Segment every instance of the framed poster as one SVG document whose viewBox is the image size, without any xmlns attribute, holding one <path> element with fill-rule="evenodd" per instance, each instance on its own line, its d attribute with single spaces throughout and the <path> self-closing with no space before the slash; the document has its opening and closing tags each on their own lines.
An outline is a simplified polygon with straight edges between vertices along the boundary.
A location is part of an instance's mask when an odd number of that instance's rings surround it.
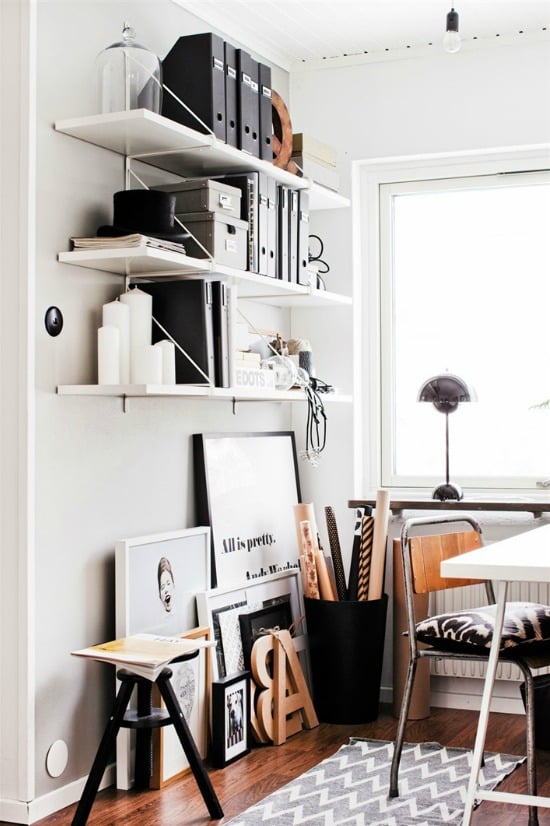
<svg viewBox="0 0 550 826">
<path fill-rule="evenodd" d="M 241 587 L 212 589 L 197 594 L 197 611 L 199 623 L 210 628 L 212 636 L 216 643 L 216 648 L 212 650 L 212 674 L 214 680 L 229 676 L 234 663 L 244 663 L 244 652 L 240 629 L 240 617 L 250 612 L 272 606 L 277 608 L 279 613 L 281 603 L 288 605 L 292 622 L 295 626 L 294 645 L 301 658 L 305 660 L 302 665 L 307 676 L 306 638 L 302 622 L 304 615 L 304 608 L 300 574 L 297 570 L 269 575 Z M 224 625 L 219 617 L 228 612 L 232 613 L 228 636 Z M 227 661 L 227 650 L 231 650 L 231 660 Z"/>
<path fill-rule="evenodd" d="M 212 587 L 228 587 L 238 585 L 280 571 L 287 571 L 298 567 L 298 550 L 293 508 L 301 500 L 294 432 L 198 434 L 193 436 L 194 452 L 195 489 L 198 521 L 211 526 L 212 554 Z"/>
<path fill-rule="evenodd" d="M 214 682 L 212 686 L 212 709 L 213 723 L 212 746 L 212 762 L 215 767 L 222 768 L 250 752 L 250 674 L 247 670 L 241 672 Z"/>
<path fill-rule="evenodd" d="M 196 527 L 182 530 L 120 540 L 116 542 L 115 551 L 116 637 L 122 637 L 138 633 L 151 633 L 170 636 L 180 636 L 197 627 L 196 593 L 203 591 L 210 581 L 210 528 Z M 117 788 L 130 789 L 133 781 L 133 759 L 135 732 L 122 728 L 117 738 Z M 209 656 L 201 651 L 198 657 L 186 664 L 195 663 L 195 669 Z M 194 677 L 197 689 L 201 684 L 201 677 L 198 672 Z M 173 683 L 177 695 L 178 689 L 175 669 Z M 206 754 L 206 742 L 202 751 Z M 163 736 L 163 741 L 170 741 Z"/>
</svg>

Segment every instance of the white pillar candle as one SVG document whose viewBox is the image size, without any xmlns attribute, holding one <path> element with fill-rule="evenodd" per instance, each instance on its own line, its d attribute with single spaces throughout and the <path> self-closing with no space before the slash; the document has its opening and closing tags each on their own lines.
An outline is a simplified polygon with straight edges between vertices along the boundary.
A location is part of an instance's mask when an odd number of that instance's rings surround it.
<svg viewBox="0 0 550 826">
<path fill-rule="evenodd" d="M 115 385 L 120 383 L 120 336 L 119 329 L 114 326 L 104 326 L 98 329 L 97 339 L 98 353 L 98 384 L 103 385 Z"/>
<path fill-rule="evenodd" d="M 130 383 L 130 307 L 126 304 L 117 299 L 102 306 L 102 320 L 103 326 L 113 326 L 119 328 L 120 381 L 120 383 L 125 385 Z"/>
<path fill-rule="evenodd" d="M 152 296 L 136 288 L 124 293 L 120 297 L 120 301 L 128 306 L 130 310 L 130 379 L 132 383 L 141 383 L 134 375 L 134 364 L 137 357 L 138 349 L 144 346 L 151 345 L 152 315 Z"/>
<path fill-rule="evenodd" d="M 132 365 L 133 373 L 132 381 L 136 384 L 162 384 L 162 351 L 154 345 L 141 345 L 136 349 Z"/>
<path fill-rule="evenodd" d="M 172 385 L 176 383 L 175 372 L 175 345 L 168 339 L 157 342 L 154 346 L 160 350 L 162 354 L 162 384 L 168 385 Z"/>
</svg>

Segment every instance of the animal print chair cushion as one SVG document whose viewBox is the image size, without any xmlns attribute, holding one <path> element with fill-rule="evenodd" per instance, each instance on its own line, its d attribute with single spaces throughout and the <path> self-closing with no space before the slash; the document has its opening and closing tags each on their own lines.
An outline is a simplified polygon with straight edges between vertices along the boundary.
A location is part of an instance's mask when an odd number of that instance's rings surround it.
<svg viewBox="0 0 550 826">
<path fill-rule="evenodd" d="M 475 648 L 489 649 L 493 635 L 496 605 L 489 605 L 481 608 L 463 610 L 441 614 L 425 619 L 416 625 L 418 640 L 434 647 L 451 651 L 473 652 Z M 511 602 L 506 605 L 500 650 L 502 654 L 521 655 L 545 642 L 550 653 L 550 606 L 532 603 Z"/>
</svg>

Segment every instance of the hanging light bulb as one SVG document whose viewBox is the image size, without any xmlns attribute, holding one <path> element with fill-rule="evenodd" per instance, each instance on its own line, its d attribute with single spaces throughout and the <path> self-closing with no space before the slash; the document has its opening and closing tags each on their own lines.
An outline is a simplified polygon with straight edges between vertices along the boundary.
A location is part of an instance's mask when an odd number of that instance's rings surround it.
<svg viewBox="0 0 550 826">
<path fill-rule="evenodd" d="M 452 7 L 446 17 L 446 32 L 443 41 L 443 48 L 449 53 L 455 53 L 460 50 L 461 42 L 459 31 L 459 15 Z"/>
</svg>

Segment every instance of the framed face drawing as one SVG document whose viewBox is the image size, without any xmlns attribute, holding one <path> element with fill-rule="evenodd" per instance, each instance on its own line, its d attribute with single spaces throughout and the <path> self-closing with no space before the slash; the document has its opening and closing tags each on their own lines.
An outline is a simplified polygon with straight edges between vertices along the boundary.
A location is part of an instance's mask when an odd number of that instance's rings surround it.
<svg viewBox="0 0 550 826">
<path fill-rule="evenodd" d="M 198 521 L 211 526 L 213 562 L 212 567 L 212 587 L 226 587 L 240 585 L 276 572 L 287 571 L 298 567 L 298 553 L 293 507 L 301 501 L 294 432 L 212 434 L 197 434 L 193 436 L 196 504 Z"/>
<path fill-rule="evenodd" d="M 116 637 L 122 637 L 139 633 L 152 633 L 165 636 L 181 636 L 197 627 L 196 593 L 204 590 L 210 581 L 210 531 L 208 527 L 196 527 L 172 532 L 120 540 L 116 542 L 115 550 L 116 616 Z M 117 788 L 131 789 L 133 774 L 133 756 L 135 733 L 122 729 L 117 738 Z M 173 685 L 178 694 L 178 683 L 187 682 L 187 696 L 191 685 L 195 685 L 198 697 L 201 686 L 206 687 L 205 669 L 210 658 L 207 652 L 200 652 L 199 657 L 174 669 Z M 165 782 L 166 777 L 159 775 L 157 783 Z M 162 730 L 162 741 L 170 742 Z M 192 672 L 180 667 L 192 665 Z M 173 765 L 166 754 L 166 765 Z M 203 748 L 205 757 L 206 741 Z"/>
</svg>

